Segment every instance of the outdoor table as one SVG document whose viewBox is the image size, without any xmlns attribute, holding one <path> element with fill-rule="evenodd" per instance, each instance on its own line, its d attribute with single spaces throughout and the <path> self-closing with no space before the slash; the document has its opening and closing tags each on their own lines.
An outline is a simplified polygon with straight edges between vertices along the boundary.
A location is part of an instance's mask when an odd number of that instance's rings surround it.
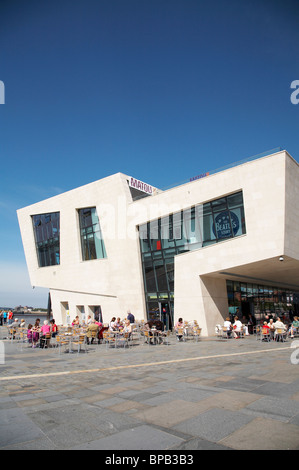
<svg viewBox="0 0 299 470">
<path fill-rule="evenodd" d="M 151 332 L 153 336 L 152 337 L 154 343 L 157 344 L 159 339 L 161 340 L 162 338 L 162 331 L 158 330 L 154 328 L 153 328 L 149 331 Z"/>
<path fill-rule="evenodd" d="M 69 346 L 68 353 L 72 353 L 75 352 L 71 349 L 72 343 L 73 333 L 69 332 L 63 334 L 64 338 L 68 340 L 69 342 Z M 65 352 L 67 352 L 66 350 Z"/>
</svg>

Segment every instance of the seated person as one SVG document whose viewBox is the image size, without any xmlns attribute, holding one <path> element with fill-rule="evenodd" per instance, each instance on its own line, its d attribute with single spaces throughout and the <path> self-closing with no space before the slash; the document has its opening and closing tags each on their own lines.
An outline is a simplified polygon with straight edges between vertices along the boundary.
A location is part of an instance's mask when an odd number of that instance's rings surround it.
<svg viewBox="0 0 299 470">
<path fill-rule="evenodd" d="M 299 317 L 295 316 L 293 321 L 290 327 L 289 332 L 290 336 L 293 337 L 295 336 L 293 335 L 299 332 L 299 323 L 298 318 Z"/>
<path fill-rule="evenodd" d="M 115 325 L 115 327 L 117 330 L 123 327 L 123 325 L 119 316 L 116 320 Z"/>
<path fill-rule="evenodd" d="M 241 322 L 238 317 L 237 315 L 234 320 L 235 320 L 233 326 L 233 330 L 234 338 L 236 339 L 240 338 L 240 333 L 242 329 L 243 326 Z"/>
<path fill-rule="evenodd" d="M 41 329 L 40 328 L 40 320 L 38 319 L 36 319 L 35 325 L 31 328 L 32 336 L 32 347 L 35 348 L 39 339 Z"/>
<path fill-rule="evenodd" d="M 179 341 L 181 341 L 183 337 L 183 329 L 184 325 L 182 317 L 181 319 L 180 317 L 175 325 L 175 329 L 178 342 Z"/>
<path fill-rule="evenodd" d="M 78 327 L 80 326 L 79 317 L 80 316 L 76 316 L 72 323 L 72 326 L 76 326 Z"/>
<path fill-rule="evenodd" d="M 95 320 L 92 320 L 90 324 L 87 326 L 86 333 L 86 341 L 88 345 L 89 343 L 90 337 L 91 339 L 91 345 L 96 336 L 97 339 L 98 337 L 99 327 L 95 322 Z"/>
<path fill-rule="evenodd" d="M 224 322 L 223 327 L 226 328 L 227 335 L 230 336 L 231 336 L 232 330 L 232 325 L 229 317 L 228 316 Z"/>
<path fill-rule="evenodd" d="M 151 330 L 153 326 L 154 322 L 152 320 L 148 320 L 144 325 L 144 330 L 147 331 L 150 338 L 150 342 L 152 345 L 152 341 L 151 340 L 153 336 L 153 334 Z"/>
<path fill-rule="evenodd" d="M 13 331 L 12 332 L 13 339 L 15 339 L 15 334 L 17 330 L 19 327 L 18 319 L 17 318 L 9 325 L 9 329 Z"/>
<path fill-rule="evenodd" d="M 164 329 L 164 325 L 162 321 L 160 320 L 154 320 L 154 325 L 152 326 L 157 327 L 155 328 L 159 331 L 163 331 Z"/>
<path fill-rule="evenodd" d="M 51 328 L 48 321 L 46 319 L 40 329 L 41 336 L 40 337 L 40 346 L 42 349 L 45 345 L 46 339 L 46 334 L 52 333 L 51 332 Z"/>
<path fill-rule="evenodd" d="M 32 338 L 33 334 L 32 331 L 33 325 L 31 324 L 28 325 L 27 334 L 27 338 L 30 345 L 32 342 Z"/>
<path fill-rule="evenodd" d="M 132 326 L 130 322 L 130 320 L 126 319 L 125 322 L 123 329 L 123 333 L 128 333 L 129 335 L 129 339 L 131 336 L 132 330 Z"/>
<path fill-rule="evenodd" d="M 112 331 L 116 331 L 116 317 L 113 317 L 110 322 L 109 325 L 109 330 Z"/>
<path fill-rule="evenodd" d="M 271 335 L 270 330 L 270 328 L 267 322 L 268 321 L 264 321 L 264 323 L 262 325 L 262 335 L 265 336 Z M 271 337 L 270 338 L 271 340 Z"/>
<path fill-rule="evenodd" d="M 282 321 L 281 321 L 280 317 L 277 317 L 277 319 L 275 323 L 274 322 L 275 332 L 275 340 L 277 335 L 277 330 L 280 329 L 281 329 L 283 333 L 286 332 L 286 327 Z"/>
<path fill-rule="evenodd" d="M 55 322 L 55 319 L 52 319 L 50 320 L 51 334 L 54 339 L 58 333 L 58 328 Z"/>
<path fill-rule="evenodd" d="M 162 337 L 164 334 L 164 325 L 162 321 L 160 320 L 154 320 L 153 323 L 152 329 L 154 330 L 155 328 L 156 332 L 156 338 L 155 336 L 156 343 L 158 340 L 160 344 L 162 341 Z"/>
</svg>

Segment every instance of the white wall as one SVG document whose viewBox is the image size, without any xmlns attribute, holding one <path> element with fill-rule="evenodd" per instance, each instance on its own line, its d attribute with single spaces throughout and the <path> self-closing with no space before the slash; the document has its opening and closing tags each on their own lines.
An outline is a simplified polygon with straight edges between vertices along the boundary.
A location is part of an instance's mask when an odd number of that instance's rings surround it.
<svg viewBox="0 0 299 470">
<path fill-rule="evenodd" d="M 120 173 L 19 210 L 18 215 L 27 264 L 32 285 L 51 288 L 53 309 L 58 322 L 61 309 L 61 302 L 70 301 L 71 317 L 76 315 L 76 305 L 101 305 L 104 321 L 108 322 L 113 315 L 123 317 L 129 308 L 136 318 L 145 318 L 143 280 L 136 226 L 180 210 L 243 190 L 246 226 L 246 235 L 177 256 L 175 260 L 175 320 L 181 316 L 187 319 L 197 319 L 203 329 L 203 334 L 212 334 L 215 325 L 227 315 L 227 306 L 225 277 L 218 273 L 222 271 L 243 269 L 243 273 L 257 273 L 256 269 L 267 268 L 267 260 L 272 260 L 285 252 L 285 243 L 287 253 L 298 258 L 299 236 L 298 224 L 299 216 L 299 204 L 293 202 L 294 197 L 298 202 L 299 184 L 298 164 L 285 152 L 279 153 L 246 163 L 138 201 L 132 202 L 127 183 L 127 176 Z M 61 266 L 38 268 L 31 218 L 32 214 L 61 211 Z M 107 253 L 107 259 L 82 262 L 77 208 L 96 206 Z M 285 213 L 287 205 L 287 236 L 285 236 Z M 285 186 L 287 168 L 287 188 Z"/>
</svg>

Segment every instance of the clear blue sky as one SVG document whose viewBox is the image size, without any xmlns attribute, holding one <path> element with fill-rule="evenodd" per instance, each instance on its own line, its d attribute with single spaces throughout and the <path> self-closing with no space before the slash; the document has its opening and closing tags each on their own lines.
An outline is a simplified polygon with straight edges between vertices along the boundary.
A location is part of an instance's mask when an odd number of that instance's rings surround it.
<svg viewBox="0 0 299 470">
<path fill-rule="evenodd" d="M 5 104 L 0 106 L 1 189 L 0 204 L 0 305 L 18 305 L 47 306 L 47 290 L 31 289 L 16 215 L 17 209 L 120 171 L 161 188 L 279 146 L 284 148 L 299 162 L 299 106 L 291 103 L 291 82 L 299 79 L 299 0 L 214 0 L 0 0 L 0 80 L 5 84 Z"/>
</svg>

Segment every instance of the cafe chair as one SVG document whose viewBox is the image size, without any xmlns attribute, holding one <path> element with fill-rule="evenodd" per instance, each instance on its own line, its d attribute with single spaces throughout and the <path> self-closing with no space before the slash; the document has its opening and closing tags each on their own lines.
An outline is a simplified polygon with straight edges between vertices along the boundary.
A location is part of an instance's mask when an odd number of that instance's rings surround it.
<svg viewBox="0 0 299 470">
<path fill-rule="evenodd" d="M 81 350 L 81 346 L 84 346 L 85 351 L 87 354 L 87 347 L 86 336 L 83 334 L 79 334 L 77 337 L 73 338 L 72 343 L 72 345 L 77 346 L 77 353 L 80 354 Z"/>
<path fill-rule="evenodd" d="M 69 345 L 69 340 L 64 337 L 65 336 L 60 335 L 56 335 L 56 341 L 55 346 L 58 350 L 60 355 L 61 353 L 61 349 L 63 346 L 67 347 L 65 346 Z"/>
<path fill-rule="evenodd" d="M 150 346 L 150 344 L 154 344 L 152 342 L 153 338 L 149 333 L 149 331 L 145 330 L 144 329 L 144 334 L 145 342 L 149 344 L 147 345 Z"/>
<path fill-rule="evenodd" d="M 176 329 L 176 336 L 178 341 L 185 341 L 184 329 L 182 326 L 180 329 L 180 327 Z"/>
<path fill-rule="evenodd" d="M 116 346 L 116 339 L 114 335 L 112 334 L 111 334 L 108 330 L 103 333 L 103 341 L 106 345 L 106 349 L 108 349 L 109 346 Z"/>
<path fill-rule="evenodd" d="M 284 342 L 287 341 L 287 331 L 286 331 L 282 328 L 277 328 L 275 331 L 275 339 L 276 341 L 280 341 Z"/>
<path fill-rule="evenodd" d="M 48 348 L 50 347 L 51 337 L 51 333 L 46 333 L 44 337 L 41 338 L 41 347 L 44 348 Z"/>
<path fill-rule="evenodd" d="M 168 345 L 170 345 L 170 341 L 169 341 L 171 333 L 171 330 L 168 330 L 164 332 L 162 336 L 163 344 Z"/>
<path fill-rule="evenodd" d="M 201 333 L 201 328 L 193 328 L 193 337 L 196 341 L 197 342 L 199 341 Z"/>
<path fill-rule="evenodd" d="M 97 344 L 99 344 L 98 331 L 91 331 L 91 344 L 94 343 L 96 343 L 97 340 Z"/>
<path fill-rule="evenodd" d="M 116 342 L 115 346 L 123 346 L 125 348 L 127 345 L 129 348 L 129 333 L 122 333 L 124 334 L 119 335 L 121 334 L 116 335 Z"/>
<path fill-rule="evenodd" d="M 265 341 L 269 342 L 271 341 L 271 337 L 270 330 L 267 328 L 261 328 L 261 338 L 260 336 L 261 341 Z"/>
</svg>

